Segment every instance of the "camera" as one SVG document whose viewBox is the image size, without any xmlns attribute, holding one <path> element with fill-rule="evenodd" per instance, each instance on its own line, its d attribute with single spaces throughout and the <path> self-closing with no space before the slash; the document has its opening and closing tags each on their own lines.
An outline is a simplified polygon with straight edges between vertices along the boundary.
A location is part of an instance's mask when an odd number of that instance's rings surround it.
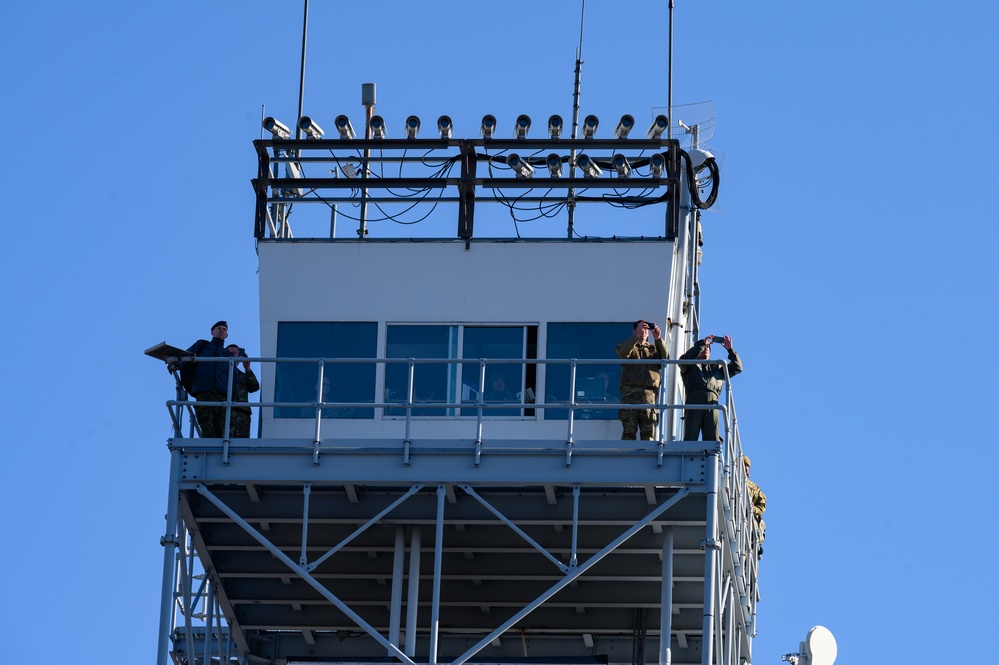
<svg viewBox="0 0 999 665">
<path fill-rule="evenodd" d="M 713 339 L 713 343 L 714 342 L 722 343 L 724 341 L 725 335 L 716 334 L 712 335 Z"/>
</svg>

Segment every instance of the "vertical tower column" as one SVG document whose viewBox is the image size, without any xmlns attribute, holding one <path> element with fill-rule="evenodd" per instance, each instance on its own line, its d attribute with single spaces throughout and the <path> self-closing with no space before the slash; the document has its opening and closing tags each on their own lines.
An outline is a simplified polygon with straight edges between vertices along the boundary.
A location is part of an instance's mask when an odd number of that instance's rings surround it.
<svg viewBox="0 0 999 665">
<path fill-rule="evenodd" d="M 662 558 L 661 603 L 660 608 L 661 614 L 660 637 L 659 665 L 671 665 L 671 642 L 673 567 L 674 534 L 672 527 L 666 527 L 664 531 Z"/>
</svg>

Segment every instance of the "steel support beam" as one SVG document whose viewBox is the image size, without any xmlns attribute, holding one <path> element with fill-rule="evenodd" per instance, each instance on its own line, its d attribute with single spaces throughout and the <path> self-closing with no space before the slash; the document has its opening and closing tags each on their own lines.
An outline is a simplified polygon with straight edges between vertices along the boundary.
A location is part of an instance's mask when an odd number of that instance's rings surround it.
<svg viewBox="0 0 999 665">
<path fill-rule="evenodd" d="M 672 608 L 673 588 L 673 563 L 674 535 L 672 527 L 665 527 L 663 536 L 662 565 L 660 616 L 660 638 L 659 665 L 671 665 L 671 660 Z"/>
<path fill-rule="evenodd" d="M 689 489 L 681 488 L 676 494 L 655 509 L 594 555 L 583 564 L 569 572 L 566 576 L 529 604 L 517 612 L 513 616 L 460 656 L 453 660 L 451 665 L 462 665 L 523 618 L 564 588 L 570 584 L 640 530 L 689 494 Z"/>
<path fill-rule="evenodd" d="M 386 648 L 390 653 L 408 665 L 417 665 L 409 657 L 392 644 L 373 627 L 365 621 L 348 606 L 319 582 L 306 570 L 291 559 L 224 503 L 216 497 L 203 485 L 199 485 L 197 491 L 231 519 L 238 524 L 250 535 L 269 551 L 273 556 L 281 561 L 292 571 L 350 618 L 359 627 L 367 633 L 377 642 Z"/>
</svg>

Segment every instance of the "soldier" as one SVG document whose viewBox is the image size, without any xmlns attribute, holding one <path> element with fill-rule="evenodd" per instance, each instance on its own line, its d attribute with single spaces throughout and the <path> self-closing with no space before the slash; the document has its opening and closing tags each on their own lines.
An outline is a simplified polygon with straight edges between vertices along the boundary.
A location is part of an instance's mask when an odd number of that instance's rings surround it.
<svg viewBox="0 0 999 665">
<path fill-rule="evenodd" d="M 720 393 L 724 385 L 725 375 L 723 368 L 717 364 L 684 364 L 679 367 L 685 388 L 687 404 L 702 404 L 717 405 Z M 717 410 L 685 410 L 684 440 L 696 440 L 703 430 L 703 440 L 714 440 L 721 441 Z M 698 341 L 688 351 L 681 355 L 679 359 L 693 359 L 706 360 L 710 358 L 710 347 L 715 337 L 709 335 L 703 340 Z M 728 352 L 729 359 L 728 372 L 730 377 L 737 375 L 743 370 L 741 360 L 732 347 L 732 339 L 726 335 L 721 343 Z"/>
<path fill-rule="evenodd" d="M 229 368 L 228 363 L 214 362 L 201 363 L 195 362 L 195 370 L 190 393 L 197 401 L 218 402 L 226 402 Z M 227 321 L 218 321 L 211 327 L 211 340 L 198 340 L 188 350 L 198 358 L 230 358 L 231 354 L 225 348 L 223 344 L 228 335 Z M 206 438 L 220 438 L 224 436 L 225 424 L 225 407 L 213 407 L 195 406 L 195 412 L 202 436 Z"/>
<path fill-rule="evenodd" d="M 762 544 L 765 539 L 765 531 L 766 525 L 761 515 L 766 511 L 766 496 L 755 482 L 749 479 L 751 462 L 749 457 L 744 455 L 743 458 L 747 480 L 747 484 L 754 517 L 759 535 L 759 544 L 757 556 L 762 557 L 763 551 Z"/>
<path fill-rule="evenodd" d="M 651 362 L 646 364 L 630 364 L 622 365 L 620 382 L 621 404 L 656 404 L 661 380 L 660 364 Z M 631 336 L 615 348 L 618 359 L 669 359 L 668 350 L 660 329 L 657 324 L 640 320 L 635 322 Z M 638 433 L 641 440 L 653 440 L 659 413 L 653 408 L 645 409 L 619 409 L 619 419 L 622 424 L 622 440 L 633 440 Z M 646 343 L 650 330 L 654 338 L 654 344 Z"/>
<path fill-rule="evenodd" d="M 252 370 L 248 361 L 243 361 L 243 370 L 234 367 L 235 384 L 232 391 L 232 402 L 248 403 L 248 394 L 260 390 L 260 385 Z M 230 420 L 230 438 L 248 438 L 250 434 L 252 413 L 250 406 L 232 406 Z M 247 357 L 245 350 L 234 344 L 230 344 L 226 348 L 234 357 Z"/>
</svg>

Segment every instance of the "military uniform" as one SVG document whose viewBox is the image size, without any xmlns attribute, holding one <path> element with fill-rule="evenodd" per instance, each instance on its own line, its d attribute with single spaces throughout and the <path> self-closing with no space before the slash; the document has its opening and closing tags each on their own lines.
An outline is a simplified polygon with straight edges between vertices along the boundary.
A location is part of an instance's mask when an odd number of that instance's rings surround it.
<svg viewBox="0 0 999 665">
<path fill-rule="evenodd" d="M 191 393 L 198 402 L 226 402 L 229 366 L 225 362 L 196 363 Z M 225 407 L 194 406 L 202 438 L 223 438 L 225 430 Z M 226 349 L 224 339 L 214 338 L 210 340 L 199 340 L 188 349 L 198 358 L 229 358 L 233 357 Z"/>
<path fill-rule="evenodd" d="M 622 365 L 620 385 L 621 404 L 656 404 L 661 380 L 660 363 L 655 363 Z M 619 409 L 619 419 L 622 424 L 622 440 L 634 440 L 639 433 L 642 440 L 653 440 L 655 436 L 655 428 L 658 421 L 658 411 L 652 407 L 647 409 Z M 654 344 L 640 341 L 638 336 L 633 335 L 616 347 L 615 352 L 619 359 L 643 359 L 656 360 L 669 359 L 668 351 L 664 339 L 654 340 Z"/>
<path fill-rule="evenodd" d="M 765 530 L 766 526 L 762 516 L 766 509 L 766 496 L 755 482 L 747 479 L 748 489 L 753 510 L 753 514 L 759 531 L 759 543 L 762 544 L 765 539 Z"/>
<path fill-rule="evenodd" d="M 708 365 L 706 360 L 704 364 L 688 364 L 680 365 L 680 370 L 685 389 L 687 404 L 718 404 L 719 395 L 724 385 L 725 375 L 724 369 L 718 364 Z M 721 440 L 718 423 L 718 410 L 697 410 L 691 409 L 684 412 L 684 440 L 696 440 L 703 431 L 703 440 Z M 740 356 L 731 348 L 728 352 L 729 359 L 728 373 L 731 378 L 743 371 Z M 686 352 L 679 357 L 682 359 L 696 359 L 707 345 L 704 340 L 699 340 Z"/>
<path fill-rule="evenodd" d="M 259 383 L 252 370 L 241 371 L 237 368 L 234 372 L 236 384 L 232 392 L 233 402 L 248 403 L 248 393 L 257 392 L 260 388 Z M 230 438 L 246 438 L 250 437 L 251 419 L 251 408 L 247 406 L 232 406 L 230 420 Z"/>
</svg>

